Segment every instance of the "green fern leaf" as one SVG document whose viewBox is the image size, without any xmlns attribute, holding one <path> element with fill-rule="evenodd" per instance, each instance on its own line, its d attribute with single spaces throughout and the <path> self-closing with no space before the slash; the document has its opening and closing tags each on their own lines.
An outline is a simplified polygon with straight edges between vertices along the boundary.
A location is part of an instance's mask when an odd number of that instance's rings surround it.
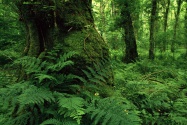
<svg viewBox="0 0 187 125">
<path fill-rule="evenodd" d="M 92 78 L 88 80 L 96 84 L 102 85 L 102 82 L 100 80 L 93 78 Z"/>
<path fill-rule="evenodd" d="M 58 61 L 58 63 L 47 67 L 48 70 L 55 71 L 59 71 L 63 69 L 63 68 L 67 66 L 75 64 L 71 61 L 62 62 L 64 61 Z"/>
<path fill-rule="evenodd" d="M 18 97 L 20 104 L 24 105 L 29 104 L 37 104 L 44 103 L 44 101 L 52 102 L 53 101 L 54 103 L 55 99 L 52 93 L 52 92 L 44 88 L 38 88 L 35 86 L 31 85 L 30 87 L 23 92 L 23 94 L 22 94 Z"/>
<path fill-rule="evenodd" d="M 75 75 L 75 80 L 76 78 L 79 79 L 81 82 L 86 83 L 87 83 L 87 80 L 82 77 L 76 76 Z"/>
<path fill-rule="evenodd" d="M 11 118 L 7 119 L 7 121 L 2 124 L 4 125 L 27 125 L 27 122 L 30 117 L 31 117 L 31 113 L 29 112 L 26 113 L 21 115 L 15 118 Z"/>
<path fill-rule="evenodd" d="M 100 75 L 95 75 L 95 78 L 104 82 L 105 84 L 106 82 L 106 80 Z"/>
<path fill-rule="evenodd" d="M 86 70 L 82 70 L 86 76 L 88 78 L 92 78 L 92 75 L 88 72 Z"/>
<path fill-rule="evenodd" d="M 94 75 L 96 74 L 96 70 L 95 72 L 94 69 L 90 67 L 87 67 L 87 68 L 93 76 Z"/>
<path fill-rule="evenodd" d="M 74 119 L 70 118 L 66 118 L 64 119 L 63 120 L 63 124 L 61 125 L 79 125 Z"/>
<path fill-rule="evenodd" d="M 59 121 L 61 120 L 53 119 L 48 119 L 46 120 L 39 125 L 63 125 L 63 122 Z"/>
<path fill-rule="evenodd" d="M 58 102 L 60 107 L 65 108 L 72 110 L 72 109 L 75 110 L 73 109 L 78 109 L 84 106 L 84 99 L 83 99 L 79 97 L 74 97 L 68 98 L 64 97 L 60 97 Z"/>
<path fill-rule="evenodd" d="M 62 56 L 60 58 L 61 61 L 64 62 L 66 61 L 73 56 L 77 54 L 78 54 L 78 53 L 74 51 L 69 51 L 71 52 L 66 53 Z"/>
<path fill-rule="evenodd" d="M 84 99 L 79 97 L 69 97 L 71 98 L 63 97 L 59 97 L 59 101 L 58 101 L 60 109 L 59 108 L 59 113 L 62 114 L 64 114 L 65 117 L 70 117 L 74 119 L 76 119 L 77 123 L 80 124 L 80 122 L 83 114 L 84 116 L 85 112 L 83 108 L 82 108 L 84 105 Z"/>
<path fill-rule="evenodd" d="M 35 77 L 36 78 L 39 80 L 39 83 L 44 82 L 42 81 L 47 79 L 49 79 L 47 80 L 54 81 L 56 84 L 57 80 L 55 77 L 54 77 L 50 75 L 44 74 L 36 74 Z"/>
<path fill-rule="evenodd" d="M 41 69 L 42 69 L 46 64 L 45 60 L 43 63 L 42 60 L 34 57 L 30 57 L 26 56 L 24 57 L 23 57 L 19 59 L 14 61 L 14 65 L 20 65 L 24 68 L 21 69 L 24 69 L 26 73 L 27 74 L 38 73 L 42 71 Z"/>
<path fill-rule="evenodd" d="M 91 119 L 94 120 L 92 124 L 95 125 L 99 124 L 106 125 L 140 125 L 141 121 L 137 114 L 129 109 L 129 107 L 124 105 L 123 103 L 114 99 L 110 98 L 106 98 L 104 99 L 100 99 L 98 103 L 95 107 L 91 109 Z"/>
</svg>

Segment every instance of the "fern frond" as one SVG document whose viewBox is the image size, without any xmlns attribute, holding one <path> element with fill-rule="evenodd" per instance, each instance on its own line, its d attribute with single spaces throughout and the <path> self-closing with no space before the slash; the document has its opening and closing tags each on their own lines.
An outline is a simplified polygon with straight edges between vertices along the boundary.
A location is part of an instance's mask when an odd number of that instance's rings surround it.
<svg viewBox="0 0 187 125">
<path fill-rule="evenodd" d="M 3 125 L 27 125 L 27 122 L 30 117 L 31 117 L 31 113 L 29 112 L 26 113 L 21 115 L 15 118 L 9 118 L 6 122 L 5 121 Z"/>
<path fill-rule="evenodd" d="M 92 78 L 92 76 L 88 71 L 84 70 L 82 70 L 84 74 L 85 74 L 87 78 Z"/>
<path fill-rule="evenodd" d="M 14 108 L 17 106 L 18 100 L 18 95 L 20 95 L 20 93 L 21 93 L 26 89 L 28 88 L 30 82 L 25 82 L 24 81 L 14 84 L 8 85 L 7 87 L 3 88 L 0 89 L 0 95 L 2 102 L 1 100 L 2 104 L 2 107 L 0 108 L 1 110 L 5 110 L 5 111 L 9 110 L 10 113 L 13 112 Z"/>
<path fill-rule="evenodd" d="M 39 83 L 43 82 L 43 80 L 47 80 L 47 79 L 51 81 L 54 81 L 56 84 L 57 80 L 55 77 L 54 77 L 50 75 L 44 74 L 35 74 L 35 79 L 36 77 L 39 81 Z"/>
<path fill-rule="evenodd" d="M 78 54 L 78 53 L 74 51 L 70 51 L 70 52 L 63 54 L 64 55 L 60 57 L 60 60 L 64 62 L 71 58 L 73 56 L 77 54 Z"/>
<path fill-rule="evenodd" d="M 89 67 L 87 67 L 87 68 L 92 75 L 94 76 L 96 73 L 96 72 L 93 68 Z"/>
<path fill-rule="evenodd" d="M 39 125 L 63 125 L 63 122 L 57 119 L 48 119 L 44 121 Z"/>
<path fill-rule="evenodd" d="M 24 105 L 29 104 L 40 104 L 45 102 L 43 101 L 54 102 L 55 100 L 55 99 L 51 91 L 48 90 L 44 88 L 38 88 L 35 86 L 32 85 L 27 89 L 18 97 L 20 104 Z"/>
<path fill-rule="evenodd" d="M 109 62 L 105 60 L 102 60 L 104 61 L 100 61 L 102 62 L 98 64 L 94 64 L 94 67 L 87 67 L 87 71 L 85 70 L 83 70 L 84 73 L 88 79 L 87 82 L 93 83 L 97 85 L 97 84 L 101 86 L 104 84 L 102 83 L 107 84 L 107 80 L 112 77 L 111 76 L 111 75 L 110 71 L 111 73 L 111 68 L 109 64 L 108 64 Z"/>
<path fill-rule="evenodd" d="M 64 61 L 66 62 L 62 61 L 64 59 L 60 60 L 56 63 L 56 64 L 48 66 L 47 69 L 54 72 L 55 71 L 59 71 L 63 69 L 63 68 L 67 66 L 75 64 L 71 61 Z"/>
<path fill-rule="evenodd" d="M 95 108 L 88 110 L 91 110 L 91 118 L 93 121 L 93 123 L 91 124 L 96 125 L 100 124 L 103 125 L 140 125 L 141 120 L 140 119 L 138 116 L 139 115 L 132 110 L 134 109 L 130 109 L 130 107 L 117 100 L 110 98 L 106 98 L 104 99 L 100 99 Z"/>
<path fill-rule="evenodd" d="M 27 74 L 36 73 L 41 72 L 42 67 L 41 66 L 42 60 L 34 57 L 30 57 L 26 56 L 24 57 L 23 57 L 19 59 L 14 61 L 14 65 L 21 65 L 22 66 L 22 70 L 23 68 Z M 47 62 L 43 62 L 42 66 L 45 66 L 45 63 Z"/>
<path fill-rule="evenodd" d="M 65 117 L 70 117 L 74 119 L 76 119 L 76 120 L 79 125 L 82 117 L 82 115 L 84 115 L 85 114 L 83 106 L 84 106 L 84 99 L 79 97 L 69 97 L 71 98 L 63 97 L 59 97 L 59 99 L 58 103 L 60 108 L 59 111 L 60 114 L 64 114 Z"/>
</svg>

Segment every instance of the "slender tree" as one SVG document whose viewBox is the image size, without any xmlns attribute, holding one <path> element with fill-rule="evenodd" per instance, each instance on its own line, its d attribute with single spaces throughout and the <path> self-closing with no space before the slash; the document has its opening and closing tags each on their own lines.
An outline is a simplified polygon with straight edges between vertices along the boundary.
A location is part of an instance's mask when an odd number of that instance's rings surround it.
<svg viewBox="0 0 187 125">
<path fill-rule="evenodd" d="M 105 5 L 106 7 L 105 2 L 104 0 L 100 0 L 100 13 L 101 19 L 100 20 L 101 30 L 100 28 L 102 37 L 103 35 L 103 34 L 105 31 L 106 20 L 105 13 Z"/>
<path fill-rule="evenodd" d="M 165 6 L 164 19 L 164 32 L 165 36 L 164 34 L 163 46 L 163 50 L 165 53 L 167 46 L 167 35 L 166 35 L 168 24 L 168 17 L 170 5 L 170 0 L 168 0 L 165 2 Z"/>
<path fill-rule="evenodd" d="M 154 51 L 155 47 L 155 42 L 154 38 L 155 30 L 156 14 L 157 6 L 157 0 L 152 0 L 152 7 L 151 12 L 150 27 L 150 36 L 149 43 L 150 41 L 149 54 L 149 59 L 154 59 L 155 55 L 154 53 L 155 49 Z"/>
<path fill-rule="evenodd" d="M 132 18 L 131 16 L 131 12 L 133 8 L 133 6 L 129 1 L 125 1 L 123 4 L 123 6 L 121 10 L 121 15 L 123 22 L 123 26 L 125 33 L 124 35 L 124 39 L 126 47 L 125 52 L 125 56 L 123 61 L 127 63 L 133 62 L 138 58 L 138 54 L 137 49 L 136 40 L 134 31 Z"/>
<path fill-rule="evenodd" d="M 173 35 L 173 39 L 171 45 L 171 51 L 174 55 L 175 47 L 175 43 L 177 35 L 177 31 L 179 19 L 181 8 L 182 2 L 184 1 L 180 0 L 177 0 L 177 10 L 175 14 L 175 20 L 174 27 L 173 31 L 174 29 Z"/>
<path fill-rule="evenodd" d="M 185 12 L 185 20 L 184 18 L 185 22 L 185 39 L 187 40 L 187 34 L 186 35 L 187 31 L 187 7 L 186 5 Z M 186 50 L 186 58 L 187 56 L 187 42 L 186 40 L 185 44 Z M 187 0 L 185 0 L 186 4 L 187 6 Z"/>
</svg>

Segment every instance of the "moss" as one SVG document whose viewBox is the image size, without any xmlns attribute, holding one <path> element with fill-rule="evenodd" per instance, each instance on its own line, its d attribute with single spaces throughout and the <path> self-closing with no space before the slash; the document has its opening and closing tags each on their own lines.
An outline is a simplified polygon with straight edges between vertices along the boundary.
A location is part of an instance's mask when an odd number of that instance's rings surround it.
<svg viewBox="0 0 187 125">
<path fill-rule="evenodd" d="M 104 40 L 102 38 L 98 33 L 94 27 L 88 27 L 81 30 L 77 30 L 69 32 L 65 38 L 63 44 L 63 52 L 66 53 L 71 51 L 75 51 L 79 53 L 73 60 L 75 63 L 75 65 L 67 70 L 71 70 L 71 72 L 77 75 L 81 76 L 85 75 L 82 73 L 81 75 L 81 70 L 85 70 L 87 67 L 88 66 L 94 68 L 93 66 L 94 62 L 96 64 L 100 64 L 104 60 L 108 60 L 109 58 L 109 54 L 108 47 Z M 113 73 L 108 73 L 111 74 L 111 78 L 108 78 L 108 84 L 111 84 L 112 82 L 112 74 Z M 109 64 L 106 64 L 106 68 L 108 65 Z M 112 72 L 112 70 L 110 71 Z"/>
<path fill-rule="evenodd" d="M 35 16 L 31 15 L 33 16 L 28 15 L 32 8 L 31 9 L 19 7 L 21 11 L 27 10 L 25 14 L 26 18 L 25 20 L 29 22 L 33 19 L 32 23 L 28 25 L 29 39 L 28 37 L 29 47 L 29 51 L 26 55 L 33 56 L 38 56 L 42 51 L 50 49 L 57 44 L 62 44 L 62 53 L 67 53 L 71 51 L 75 51 L 79 53 L 76 57 L 73 58 L 75 65 L 71 67 L 66 68 L 63 72 L 68 73 L 72 73 L 76 75 L 80 75 L 81 70 L 85 69 L 89 66 L 92 67 L 93 63 L 100 64 L 103 60 L 107 60 L 109 57 L 108 49 L 107 45 L 94 27 L 93 18 L 91 12 L 91 1 L 73 0 L 69 0 L 58 4 L 61 6 L 57 6 L 56 15 L 52 18 L 56 18 L 53 20 L 49 20 L 45 16 L 44 19 L 40 19 L 40 16 L 50 14 L 50 11 L 43 11 Z M 43 23 L 36 23 L 40 21 Z M 55 27 L 54 23 L 57 24 Z M 55 20 L 57 22 L 52 22 Z M 41 53 L 40 57 L 43 55 Z"/>
<path fill-rule="evenodd" d="M 86 2 L 85 4 L 85 1 L 82 1 L 79 0 L 75 1 L 69 1 L 62 4 L 58 8 L 58 10 L 57 8 L 59 15 L 60 13 L 59 17 L 63 22 L 64 23 L 64 27 L 72 28 L 71 27 L 74 29 L 81 29 L 88 25 L 90 25 L 90 23 L 93 23 L 93 18 L 91 13 L 89 12 L 91 11 Z"/>
<path fill-rule="evenodd" d="M 103 59 L 107 59 L 108 57 L 108 49 L 106 44 L 103 40 L 95 30 L 94 28 L 87 28 L 80 31 L 73 31 L 71 32 L 65 37 L 64 42 L 64 52 L 68 52 L 74 50 L 81 54 L 79 56 L 79 58 L 84 58 L 86 62 L 86 63 L 90 64 L 94 62 L 97 63 L 101 61 Z"/>
<path fill-rule="evenodd" d="M 27 23 L 28 28 L 29 40 L 28 38 L 29 42 L 28 40 L 29 46 L 28 56 L 33 56 L 37 57 L 39 55 L 40 51 L 40 46 L 39 35 L 37 31 L 37 28 L 34 22 L 32 21 L 31 21 Z"/>
</svg>

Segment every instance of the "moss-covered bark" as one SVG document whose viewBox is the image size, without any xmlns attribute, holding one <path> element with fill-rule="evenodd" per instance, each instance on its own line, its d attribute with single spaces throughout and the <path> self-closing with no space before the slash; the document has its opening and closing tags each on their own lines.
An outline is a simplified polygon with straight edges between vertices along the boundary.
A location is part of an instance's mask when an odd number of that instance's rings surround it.
<svg viewBox="0 0 187 125">
<path fill-rule="evenodd" d="M 26 55 L 38 57 L 42 51 L 51 49 L 55 44 L 61 44 L 63 47 L 63 54 L 72 51 L 76 51 L 79 53 L 73 60 L 75 63 L 74 67 L 70 68 L 65 72 L 70 72 L 79 75 L 81 74 L 81 69 L 86 69 L 86 66 L 93 66 L 93 63 L 99 63 L 104 60 L 109 60 L 109 53 L 107 45 L 103 39 L 99 34 L 95 28 L 94 23 L 93 17 L 91 11 L 91 0 L 69 0 L 65 2 L 59 1 L 50 0 L 43 2 L 27 2 L 26 5 L 24 1 L 17 3 L 17 4 L 24 23 L 25 23 L 28 34 Z M 108 84 L 112 84 L 111 80 L 110 81 Z"/>
<path fill-rule="evenodd" d="M 149 50 L 149 59 L 153 60 L 155 57 L 155 51 L 154 53 L 155 49 L 155 43 L 154 39 L 155 29 L 156 13 L 157 7 L 157 0 L 152 0 L 152 7 L 151 12 L 150 27 L 150 34 L 149 43 L 150 41 Z"/>
<path fill-rule="evenodd" d="M 121 11 L 121 15 L 123 19 L 124 17 L 123 23 L 123 27 L 125 31 L 124 39 L 126 47 L 123 61 L 127 63 L 135 62 L 138 57 L 138 55 L 136 41 L 134 30 L 133 24 L 131 16 L 131 10 L 132 6 L 129 5 L 128 1 L 126 1 L 125 3 L 124 1 L 124 6 L 122 10 Z"/>
</svg>

